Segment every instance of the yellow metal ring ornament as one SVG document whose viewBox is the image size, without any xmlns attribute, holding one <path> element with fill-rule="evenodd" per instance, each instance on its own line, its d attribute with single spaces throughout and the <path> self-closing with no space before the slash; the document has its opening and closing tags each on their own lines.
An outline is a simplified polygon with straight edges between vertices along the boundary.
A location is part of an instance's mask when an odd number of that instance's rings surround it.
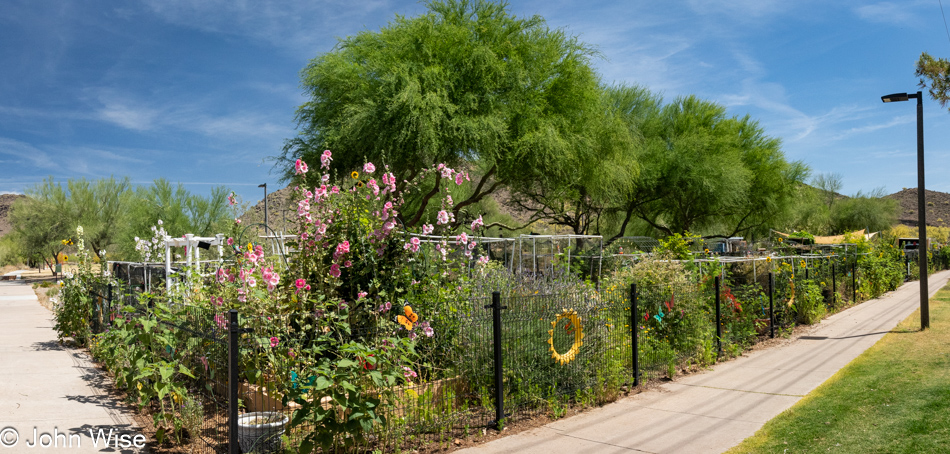
<svg viewBox="0 0 950 454">
<path fill-rule="evenodd" d="M 555 320 L 551 322 L 552 328 L 549 332 L 549 337 L 548 342 L 550 345 L 551 357 L 561 365 L 565 365 L 574 360 L 580 349 L 583 344 L 582 340 L 584 336 L 581 320 L 576 311 L 572 309 L 565 309 L 562 313 L 557 315 Z M 574 342 L 570 349 L 564 353 L 558 353 L 554 346 L 554 330 L 561 319 L 567 319 L 569 322 L 569 326 L 574 328 Z"/>
</svg>

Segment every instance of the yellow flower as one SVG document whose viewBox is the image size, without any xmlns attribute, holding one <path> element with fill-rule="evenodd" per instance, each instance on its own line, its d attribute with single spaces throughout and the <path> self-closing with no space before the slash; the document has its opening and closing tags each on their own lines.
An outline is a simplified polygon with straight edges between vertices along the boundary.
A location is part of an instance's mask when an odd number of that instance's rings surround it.
<svg viewBox="0 0 950 454">
<path fill-rule="evenodd" d="M 253 251 L 253 247 L 252 243 L 248 243 L 247 247 L 248 251 Z"/>
<path fill-rule="evenodd" d="M 357 171 L 353 171 L 351 174 L 351 178 L 356 179 L 359 177 L 359 173 Z"/>
</svg>

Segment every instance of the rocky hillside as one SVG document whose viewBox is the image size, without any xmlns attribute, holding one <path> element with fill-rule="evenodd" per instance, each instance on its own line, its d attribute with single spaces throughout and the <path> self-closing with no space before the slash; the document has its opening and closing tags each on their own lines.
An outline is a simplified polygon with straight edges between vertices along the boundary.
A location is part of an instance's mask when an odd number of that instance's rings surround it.
<svg viewBox="0 0 950 454">
<path fill-rule="evenodd" d="M 1 237 L 10 232 L 12 229 L 9 219 L 10 212 L 13 204 L 18 199 L 27 197 L 23 195 L 11 194 L 2 194 L 0 197 L 0 237 Z"/>
<path fill-rule="evenodd" d="M 925 198 L 927 213 L 927 225 L 945 227 L 950 226 L 950 194 L 942 192 L 926 190 Z M 907 188 L 885 197 L 897 200 L 899 204 L 898 213 L 898 222 L 905 225 L 912 226 L 918 226 L 918 195 L 916 188 Z"/>
<path fill-rule="evenodd" d="M 267 210 L 268 224 L 271 230 L 278 232 L 282 231 L 286 233 L 293 231 L 297 217 L 295 202 L 292 200 L 294 191 L 292 187 L 288 187 L 267 194 Z M 250 208 L 239 217 L 244 225 L 263 225 L 264 221 L 264 201 L 262 200 Z M 263 227 L 257 227 L 258 234 L 263 234 Z"/>
</svg>

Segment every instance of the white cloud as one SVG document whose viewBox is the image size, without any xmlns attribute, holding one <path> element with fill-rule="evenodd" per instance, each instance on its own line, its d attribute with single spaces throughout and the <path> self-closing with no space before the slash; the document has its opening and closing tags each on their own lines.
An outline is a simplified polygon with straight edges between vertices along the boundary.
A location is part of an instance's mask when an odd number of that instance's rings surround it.
<svg viewBox="0 0 950 454">
<path fill-rule="evenodd" d="M 897 116 L 886 122 L 851 128 L 840 132 L 831 138 L 835 140 L 838 140 L 855 135 L 863 134 L 900 125 L 915 123 L 917 118 L 913 115 L 907 115 L 903 116 Z"/>
<path fill-rule="evenodd" d="M 803 2 L 790 2 L 786 0 L 690 0 L 686 3 L 697 13 L 703 15 L 707 15 L 714 14 L 728 16 L 739 20 L 748 19 L 760 19 L 764 17 L 773 16 L 783 13 Z"/>
<path fill-rule="evenodd" d="M 99 119 L 108 122 L 113 123 L 124 128 L 139 131 L 152 130 L 159 114 L 157 110 L 141 106 L 133 106 L 132 103 L 119 100 L 109 99 L 101 100 L 103 105 L 97 112 Z"/>
<path fill-rule="evenodd" d="M 888 2 L 882 2 L 868 5 L 864 5 L 854 8 L 855 14 L 862 19 L 874 23 L 897 24 L 912 24 L 917 22 L 917 15 L 913 8 L 924 3 L 916 0 L 915 2 L 902 2 L 898 3 Z M 931 4 L 934 2 L 927 2 L 927 6 L 938 6 Z"/>
<path fill-rule="evenodd" d="M 61 166 L 45 151 L 38 148 L 28 143 L 13 139 L 0 137 L 0 154 L 12 156 L 20 162 L 29 162 L 34 167 L 55 171 L 61 170 Z"/>
<path fill-rule="evenodd" d="M 258 1 L 238 0 L 206 0 L 198 2 L 190 0 L 143 0 L 147 7 L 155 14 L 170 23 L 207 32 L 246 36 L 269 43 L 279 48 L 287 48 L 313 56 L 316 52 L 330 50 L 324 46 L 335 37 L 349 35 L 359 30 L 354 24 L 365 26 L 368 20 L 382 25 L 393 16 L 391 12 L 397 8 L 388 0 L 371 0 L 355 2 L 346 0 L 303 0 L 287 1 L 265 0 Z M 404 9 L 407 13 L 423 9 L 418 4 L 408 3 Z"/>
</svg>

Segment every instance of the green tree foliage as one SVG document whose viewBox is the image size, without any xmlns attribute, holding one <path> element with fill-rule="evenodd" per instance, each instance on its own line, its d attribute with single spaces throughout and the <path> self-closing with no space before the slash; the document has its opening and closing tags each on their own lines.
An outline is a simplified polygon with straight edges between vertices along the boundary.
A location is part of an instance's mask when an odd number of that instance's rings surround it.
<svg viewBox="0 0 950 454">
<path fill-rule="evenodd" d="M 629 123 L 639 129 L 643 137 L 642 173 L 631 190 L 623 195 L 623 203 L 618 206 L 625 227 L 631 217 L 637 217 L 664 235 L 689 232 L 700 233 L 707 237 L 723 237 L 766 232 L 790 207 L 796 195 L 796 187 L 807 175 L 807 168 L 802 162 L 790 162 L 785 159 L 778 139 L 767 136 L 758 123 L 749 117 L 728 117 L 724 106 L 692 96 L 677 98 L 674 102 L 660 107 L 656 97 L 632 97 L 626 101 Z"/>
<path fill-rule="evenodd" d="M 848 198 L 837 193 L 843 187 L 840 174 L 818 174 L 811 181 L 811 185 L 801 185 L 792 211 L 785 221 L 775 226 L 782 231 L 806 231 L 821 235 L 836 235 L 867 228 L 870 232 L 886 230 L 897 222 L 898 204 L 896 200 L 885 198 L 883 188 L 876 189 L 868 193 L 859 192 Z"/>
<path fill-rule="evenodd" d="M 75 227 L 68 217 L 70 211 L 67 195 L 60 184 L 50 178 L 26 191 L 27 197 L 16 201 L 11 210 L 10 219 L 13 229 L 11 233 L 23 253 L 31 260 L 45 263 L 50 269 L 58 263 L 57 255 L 67 247 L 63 242 L 73 236 Z"/>
<path fill-rule="evenodd" d="M 590 169 L 578 169 L 577 164 L 593 158 L 601 149 L 590 128 L 603 116 L 599 81 L 588 62 L 595 52 L 561 30 L 549 29 L 542 17 L 515 18 L 507 10 L 507 5 L 481 0 L 428 1 L 428 14 L 412 18 L 398 17 L 378 32 L 366 31 L 341 40 L 333 51 L 317 57 L 303 70 L 302 83 L 309 100 L 297 110 L 299 136 L 286 142 L 283 155 L 278 160 L 289 180 L 293 173 L 293 162 L 299 157 L 312 166 L 320 164 L 319 155 L 325 148 L 334 151 L 333 170 L 348 172 L 366 160 L 388 165 L 398 182 L 410 181 L 424 169 L 440 163 L 471 172 L 474 177 L 468 194 L 454 206 L 457 222 L 465 222 L 461 210 L 504 186 L 528 188 L 534 182 L 546 179 L 574 184 Z M 436 175 L 403 210 L 407 227 L 420 222 L 430 199 L 443 182 Z"/>
<path fill-rule="evenodd" d="M 135 202 L 130 211 L 127 229 L 123 232 L 120 246 L 123 257 L 136 257 L 134 237 L 147 238 L 152 236 L 151 227 L 162 221 L 163 227 L 170 236 L 179 236 L 190 233 L 200 236 L 211 236 L 225 231 L 231 218 L 227 203 L 228 190 L 224 187 L 214 187 L 208 197 L 192 194 L 180 183 L 176 185 L 164 179 L 156 179 L 152 185 L 138 187 L 135 191 L 134 198 Z"/>
<path fill-rule="evenodd" d="M 50 266 L 55 265 L 57 254 L 69 249 L 62 241 L 74 238 L 77 226 L 83 226 L 86 245 L 102 260 L 101 251 L 108 251 L 110 259 L 131 259 L 136 258 L 134 236 L 151 237 L 150 227 L 162 218 L 166 230 L 172 235 L 191 233 L 209 235 L 222 232 L 230 218 L 227 206 L 227 190 L 222 187 L 213 188 L 209 198 L 191 194 L 180 184 L 176 186 L 163 179 L 156 180 L 153 185 L 133 188 L 127 177 L 121 178 L 110 177 L 91 181 L 83 178 L 69 180 L 64 186 L 51 177 L 26 191 L 28 197 L 18 201 L 11 212 L 12 236 L 19 254 L 38 261 L 44 261 Z"/>
<path fill-rule="evenodd" d="M 943 58 L 935 59 L 924 51 L 921 55 L 916 65 L 915 74 L 919 79 L 919 88 L 928 89 L 930 96 L 935 100 L 939 102 L 942 107 L 946 107 L 948 102 L 950 102 L 950 61 Z"/>
<path fill-rule="evenodd" d="M 836 234 L 863 229 L 868 229 L 869 232 L 881 231 L 889 228 L 897 223 L 898 205 L 897 200 L 885 198 L 884 189 L 880 188 L 868 193 L 859 192 L 849 198 L 836 201 L 830 216 L 830 232 Z"/>
<path fill-rule="evenodd" d="M 618 98 L 646 93 L 643 88 L 611 88 L 603 89 L 597 115 L 591 115 L 587 118 L 594 121 L 582 128 L 589 132 L 589 139 L 585 140 L 584 150 L 568 150 L 562 159 L 571 164 L 567 167 L 570 173 L 560 175 L 556 178 L 540 178 L 514 182 L 511 186 L 512 192 L 509 202 L 531 214 L 529 222 L 544 221 L 552 225 L 568 227 L 572 233 L 582 235 L 601 231 L 600 221 L 613 210 L 619 194 L 628 193 L 639 172 L 637 131 L 626 124 L 625 112 L 621 111 Z"/>
<path fill-rule="evenodd" d="M 132 187 L 128 177 L 120 178 L 110 177 L 91 181 L 84 178 L 68 181 L 67 185 L 69 213 L 65 217 L 72 220 L 76 225 L 83 225 L 86 244 L 90 247 L 96 256 L 102 259 L 101 253 L 114 244 L 120 232 L 121 223 L 126 220 L 129 208 Z"/>
</svg>

